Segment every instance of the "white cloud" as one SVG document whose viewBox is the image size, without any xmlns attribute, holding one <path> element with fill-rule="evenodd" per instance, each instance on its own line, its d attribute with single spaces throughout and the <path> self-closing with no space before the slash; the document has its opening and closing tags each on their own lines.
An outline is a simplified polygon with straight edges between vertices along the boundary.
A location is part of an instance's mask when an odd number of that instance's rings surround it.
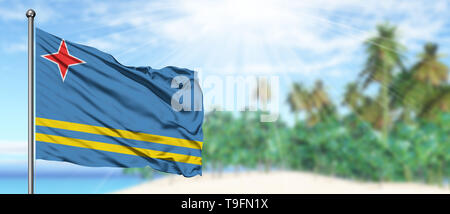
<svg viewBox="0 0 450 214">
<path fill-rule="evenodd" d="M 19 43 L 15 43 L 5 44 L 3 48 L 3 50 L 7 53 L 25 52 L 28 50 L 27 41 L 25 40 Z"/>
<path fill-rule="evenodd" d="M 14 163 L 25 163 L 27 159 L 27 142 L 21 141 L 14 141 L 0 140 L 0 163 L 9 163 L 7 164 Z"/>
<path fill-rule="evenodd" d="M 32 8 L 35 10 L 40 23 L 46 22 L 52 19 L 55 20 L 60 17 L 60 13 L 59 13 L 49 4 L 45 1 L 39 0 L 28 4 L 22 3 L 24 2 L 14 1 L 14 3 L 10 2 L 6 5 L 5 3 L 0 4 L 0 20 L 11 21 L 26 21 L 26 16 L 25 14 L 28 9 Z"/>
<path fill-rule="evenodd" d="M 149 64 L 163 60 L 165 65 L 169 64 L 200 67 L 204 71 L 216 72 L 221 69 L 231 73 L 250 71 L 297 72 L 306 75 L 305 71 L 316 73 L 326 70 L 337 70 L 341 65 L 360 63 L 363 58 L 358 55 L 364 41 L 375 32 L 374 28 L 376 24 L 387 20 L 399 26 L 400 41 L 409 47 L 410 51 L 419 52 L 424 41 L 443 41 L 440 35 L 449 18 L 448 12 L 449 2 L 443 1 L 436 1 L 432 4 L 426 1 L 390 1 L 368 0 L 364 1 L 350 0 L 335 1 L 331 0 L 302 1 L 248 0 L 244 1 L 236 0 L 210 1 L 206 0 L 188 1 L 177 0 L 161 1 L 97 2 L 84 1 L 81 5 L 79 19 L 83 22 L 89 22 L 89 26 L 105 28 L 111 33 L 96 37 L 88 34 L 80 33 L 81 43 L 93 46 L 116 55 L 127 53 L 148 58 L 144 53 L 160 47 L 166 51 L 157 53 Z M 62 16 L 58 7 L 53 4 L 39 1 L 38 10 L 40 22 Z M 0 18 L 18 20 L 23 20 L 27 4 L 17 4 L 10 8 L 0 7 Z M 7 51 L 26 51 L 25 43 L 3 45 Z M 263 66 L 265 69 L 252 69 Z M 215 66 L 215 71 L 208 70 Z"/>
<path fill-rule="evenodd" d="M 0 140 L 0 156 L 7 155 L 26 154 L 27 152 L 27 142 L 19 141 L 12 141 Z"/>
<path fill-rule="evenodd" d="M 422 46 L 421 40 L 436 40 L 448 18 L 447 14 L 448 2 L 440 1 L 431 4 L 426 1 L 382 1 L 374 0 L 364 1 L 348 0 L 340 1 L 324 0 L 301 2 L 288 1 L 254 0 L 241 1 L 237 0 L 211 1 L 204 0 L 196 1 L 171 0 L 173 1 L 157 2 L 139 1 L 115 4 L 97 4 L 85 12 L 85 18 L 111 27 L 126 26 L 133 28 L 133 36 L 118 37 L 105 42 L 93 40 L 90 44 L 118 48 L 132 44 L 151 47 L 160 44 L 166 44 L 171 47 L 181 47 L 166 62 L 184 65 L 194 64 L 203 69 L 212 65 L 219 69 L 225 69 L 229 72 L 238 72 L 244 70 L 270 70 L 282 72 L 290 69 L 279 69 L 283 67 L 295 68 L 312 72 L 323 69 L 334 70 L 344 63 L 355 63 L 355 58 L 362 58 L 357 55 L 363 41 L 373 34 L 376 23 L 388 20 L 394 24 L 398 24 L 401 41 L 416 50 Z M 248 67 L 264 67 L 264 69 L 248 69 Z M 152 42 L 141 43 L 150 37 Z"/>
<path fill-rule="evenodd" d="M 25 18 L 25 12 L 24 12 L 21 14 L 16 11 L 8 9 L 9 8 L 4 7 L 0 7 L 0 19 L 7 20 L 24 20 Z"/>
</svg>

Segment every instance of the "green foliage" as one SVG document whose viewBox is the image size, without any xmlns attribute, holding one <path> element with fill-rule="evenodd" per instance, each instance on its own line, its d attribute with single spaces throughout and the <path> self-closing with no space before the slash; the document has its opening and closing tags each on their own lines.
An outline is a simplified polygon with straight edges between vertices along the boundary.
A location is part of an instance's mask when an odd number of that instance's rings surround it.
<svg viewBox="0 0 450 214">
<path fill-rule="evenodd" d="M 374 114 L 363 112 L 362 117 L 370 116 L 369 120 L 376 129 L 381 129 L 383 142 L 386 145 L 388 141 L 389 127 L 392 119 L 390 109 L 391 98 L 389 93 L 389 89 L 395 72 L 398 69 L 403 69 L 402 54 L 402 50 L 403 48 L 397 40 L 397 34 L 396 27 L 386 23 L 377 26 L 377 35 L 367 40 L 364 44 L 366 49 L 367 57 L 365 65 L 360 75 L 361 81 L 364 89 L 370 84 L 374 82 L 379 83 L 380 91 L 378 95 L 376 104 L 380 106 L 376 111 L 369 111 L 372 112 L 381 112 L 376 118 L 372 117 Z M 365 105 L 363 109 L 369 109 L 374 110 L 373 102 L 365 102 Z M 369 103 L 371 106 L 366 106 Z"/>
<path fill-rule="evenodd" d="M 298 83 L 294 83 L 292 90 L 288 95 L 287 101 L 290 107 L 291 111 L 295 114 L 295 119 L 297 123 L 298 118 L 297 114 L 301 111 L 305 111 L 307 114 L 307 122 L 310 127 L 321 121 L 325 120 L 329 117 L 334 117 L 336 112 L 335 111 L 335 107 L 329 98 L 324 88 L 322 81 L 319 80 L 315 82 L 314 86 L 311 90 L 305 89 L 302 85 Z"/>
<path fill-rule="evenodd" d="M 412 124 L 396 123 L 390 133 L 388 145 L 383 144 L 381 135 L 372 129 L 371 125 L 353 114 L 349 115 L 342 119 L 330 119 L 319 123 L 312 127 L 303 122 L 298 123 L 292 128 L 287 127 L 280 121 L 276 123 L 261 123 L 257 121 L 260 112 L 243 112 L 239 117 L 232 117 L 228 112 L 213 112 L 207 116 L 207 121 L 204 126 L 205 134 L 205 143 L 203 152 L 204 162 L 211 166 L 241 166 L 251 169 L 267 166 L 265 164 L 269 163 L 271 167 L 298 170 L 309 170 L 321 173 L 362 180 L 383 181 L 419 181 L 437 183 L 450 176 L 450 114 L 441 115 L 438 120 L 432 123 L 428 121 L 422 121 Z M 220 118 L 228 118 L 219 123 Z"/>
<path fill-rule="evenodd" d="M 262 166 L 269 169 L 275 163 L 282 163 L 279 153 L 284 151 L 279 150 L 283 135 L 286 126 L 283 122 L 265 123 L 259 122 L 261 112 L 251 112 L 245 111 L 236 119 L 231 113 L 227 112 L 214 111 L 206 115 L 204 126 L 204 140 L 205 142 L 202 155 L 204 164 L 206 162 L 206 167 L 221 168 L 225 166 L 240 166 L 248 168 L 254 168 Z"/>
<path fill-rule="evenodd" d="M 446 65 L 440 62 L 439 63 L 437 51 L 438 49 L 438 45 L 433 43 L 427 43 L 424 47 L 424 53 L 422 53 L 420 61 L 413 66 L 412 71 L 414 78 L 422 82 L 430 84 L 434 86 L 437 86 L 443 83 L 445 83 L 448 78 L 448 69 Z"/>
<path fill-rule="evenodd" d="M 401 108 L 402 112 L 402 116 L 400 119 L 404 121 L 410 121 L 412 117 L 417 117 L 422 119 L 435 120 L 441 111 L 450 112 L 450 89 L 448 85 L 448 74 L 449 70 L 447 66 L 440 62 L 437 52 L 438 48 L 438 45 L 433 43 L 427 43 L 424 47 L 424 52 L 421 54 L 418 62 L 414 64 L 410 70 L 405 70 L 395 77 L 390 89 L 393 93 L 392 104 L 397 108 Z"/>
</svg>

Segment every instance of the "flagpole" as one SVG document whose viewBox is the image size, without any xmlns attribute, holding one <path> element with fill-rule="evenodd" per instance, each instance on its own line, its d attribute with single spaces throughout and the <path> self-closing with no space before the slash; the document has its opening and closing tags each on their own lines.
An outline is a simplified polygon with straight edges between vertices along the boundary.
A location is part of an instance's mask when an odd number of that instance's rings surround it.
<svg viewBox="0 0 450 214">
<path fill-rule="evenodd" d="M 34 155 L 35 151 L 34 144 L 34 18 L 36 14 L 33 9 L 29 9 L 26 13 L 26 17 L 28 18 L 28 194 L 34 194 Z"/>
</svg>

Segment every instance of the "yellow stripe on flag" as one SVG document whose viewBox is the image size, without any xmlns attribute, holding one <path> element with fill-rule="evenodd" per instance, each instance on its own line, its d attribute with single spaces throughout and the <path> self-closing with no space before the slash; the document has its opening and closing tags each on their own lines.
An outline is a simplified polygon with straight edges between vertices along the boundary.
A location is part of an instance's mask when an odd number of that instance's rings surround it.
<svg viewBox="0 0 450 214">
<path fill-rule="evenodd" d="M 138 156 L 154 158 L 165 160 L 201 165 L 201 157 L 192 156 L 180 154 L 172 153 L 140 148 L 125 146 L 99 142 L 59 136 L 46 134 L 36 133 L 36 141 L 58 144 L 77 147 L 92 149 L 96 150 L 105 151 Z"/>
<path fill-rule="evenodd" d="M 43 118 L 36 117 L 36 125 L 69 130 L 73 131 L 84 132 L 94 134 L 104 135 L 114 137 L 118 137 L 127 139 L 143 141 L 156 143 L 175 146 L 197 149 L 202 149 L 202 142 L 198 141 L 176 138 L 150 134 L 117 129 L 115 129 L 98 126 L 89 125 L 77 123 L 62 121 Z"/>
</svg>

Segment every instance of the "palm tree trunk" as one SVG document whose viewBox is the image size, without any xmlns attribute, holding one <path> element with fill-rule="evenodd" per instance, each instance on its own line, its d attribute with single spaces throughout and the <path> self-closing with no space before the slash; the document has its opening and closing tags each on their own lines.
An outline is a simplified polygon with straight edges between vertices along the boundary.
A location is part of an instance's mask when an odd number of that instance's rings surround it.
<svg viewBox="0 0 450 214">
<path fill-rule="evenodd" d="M 384 72 L 383 70 L 383 84 L 381 85 L 382 101 L 382 109 L 383 113 L 382 118 L 383 116 L 382 125 L 383 125 L 382 130 L 382 139 L 384 146 L 388 147 L 389 127 L 389 88 L 388 77 L 387 79 L 388 73 L 386 69 Z"/>
</svg>

